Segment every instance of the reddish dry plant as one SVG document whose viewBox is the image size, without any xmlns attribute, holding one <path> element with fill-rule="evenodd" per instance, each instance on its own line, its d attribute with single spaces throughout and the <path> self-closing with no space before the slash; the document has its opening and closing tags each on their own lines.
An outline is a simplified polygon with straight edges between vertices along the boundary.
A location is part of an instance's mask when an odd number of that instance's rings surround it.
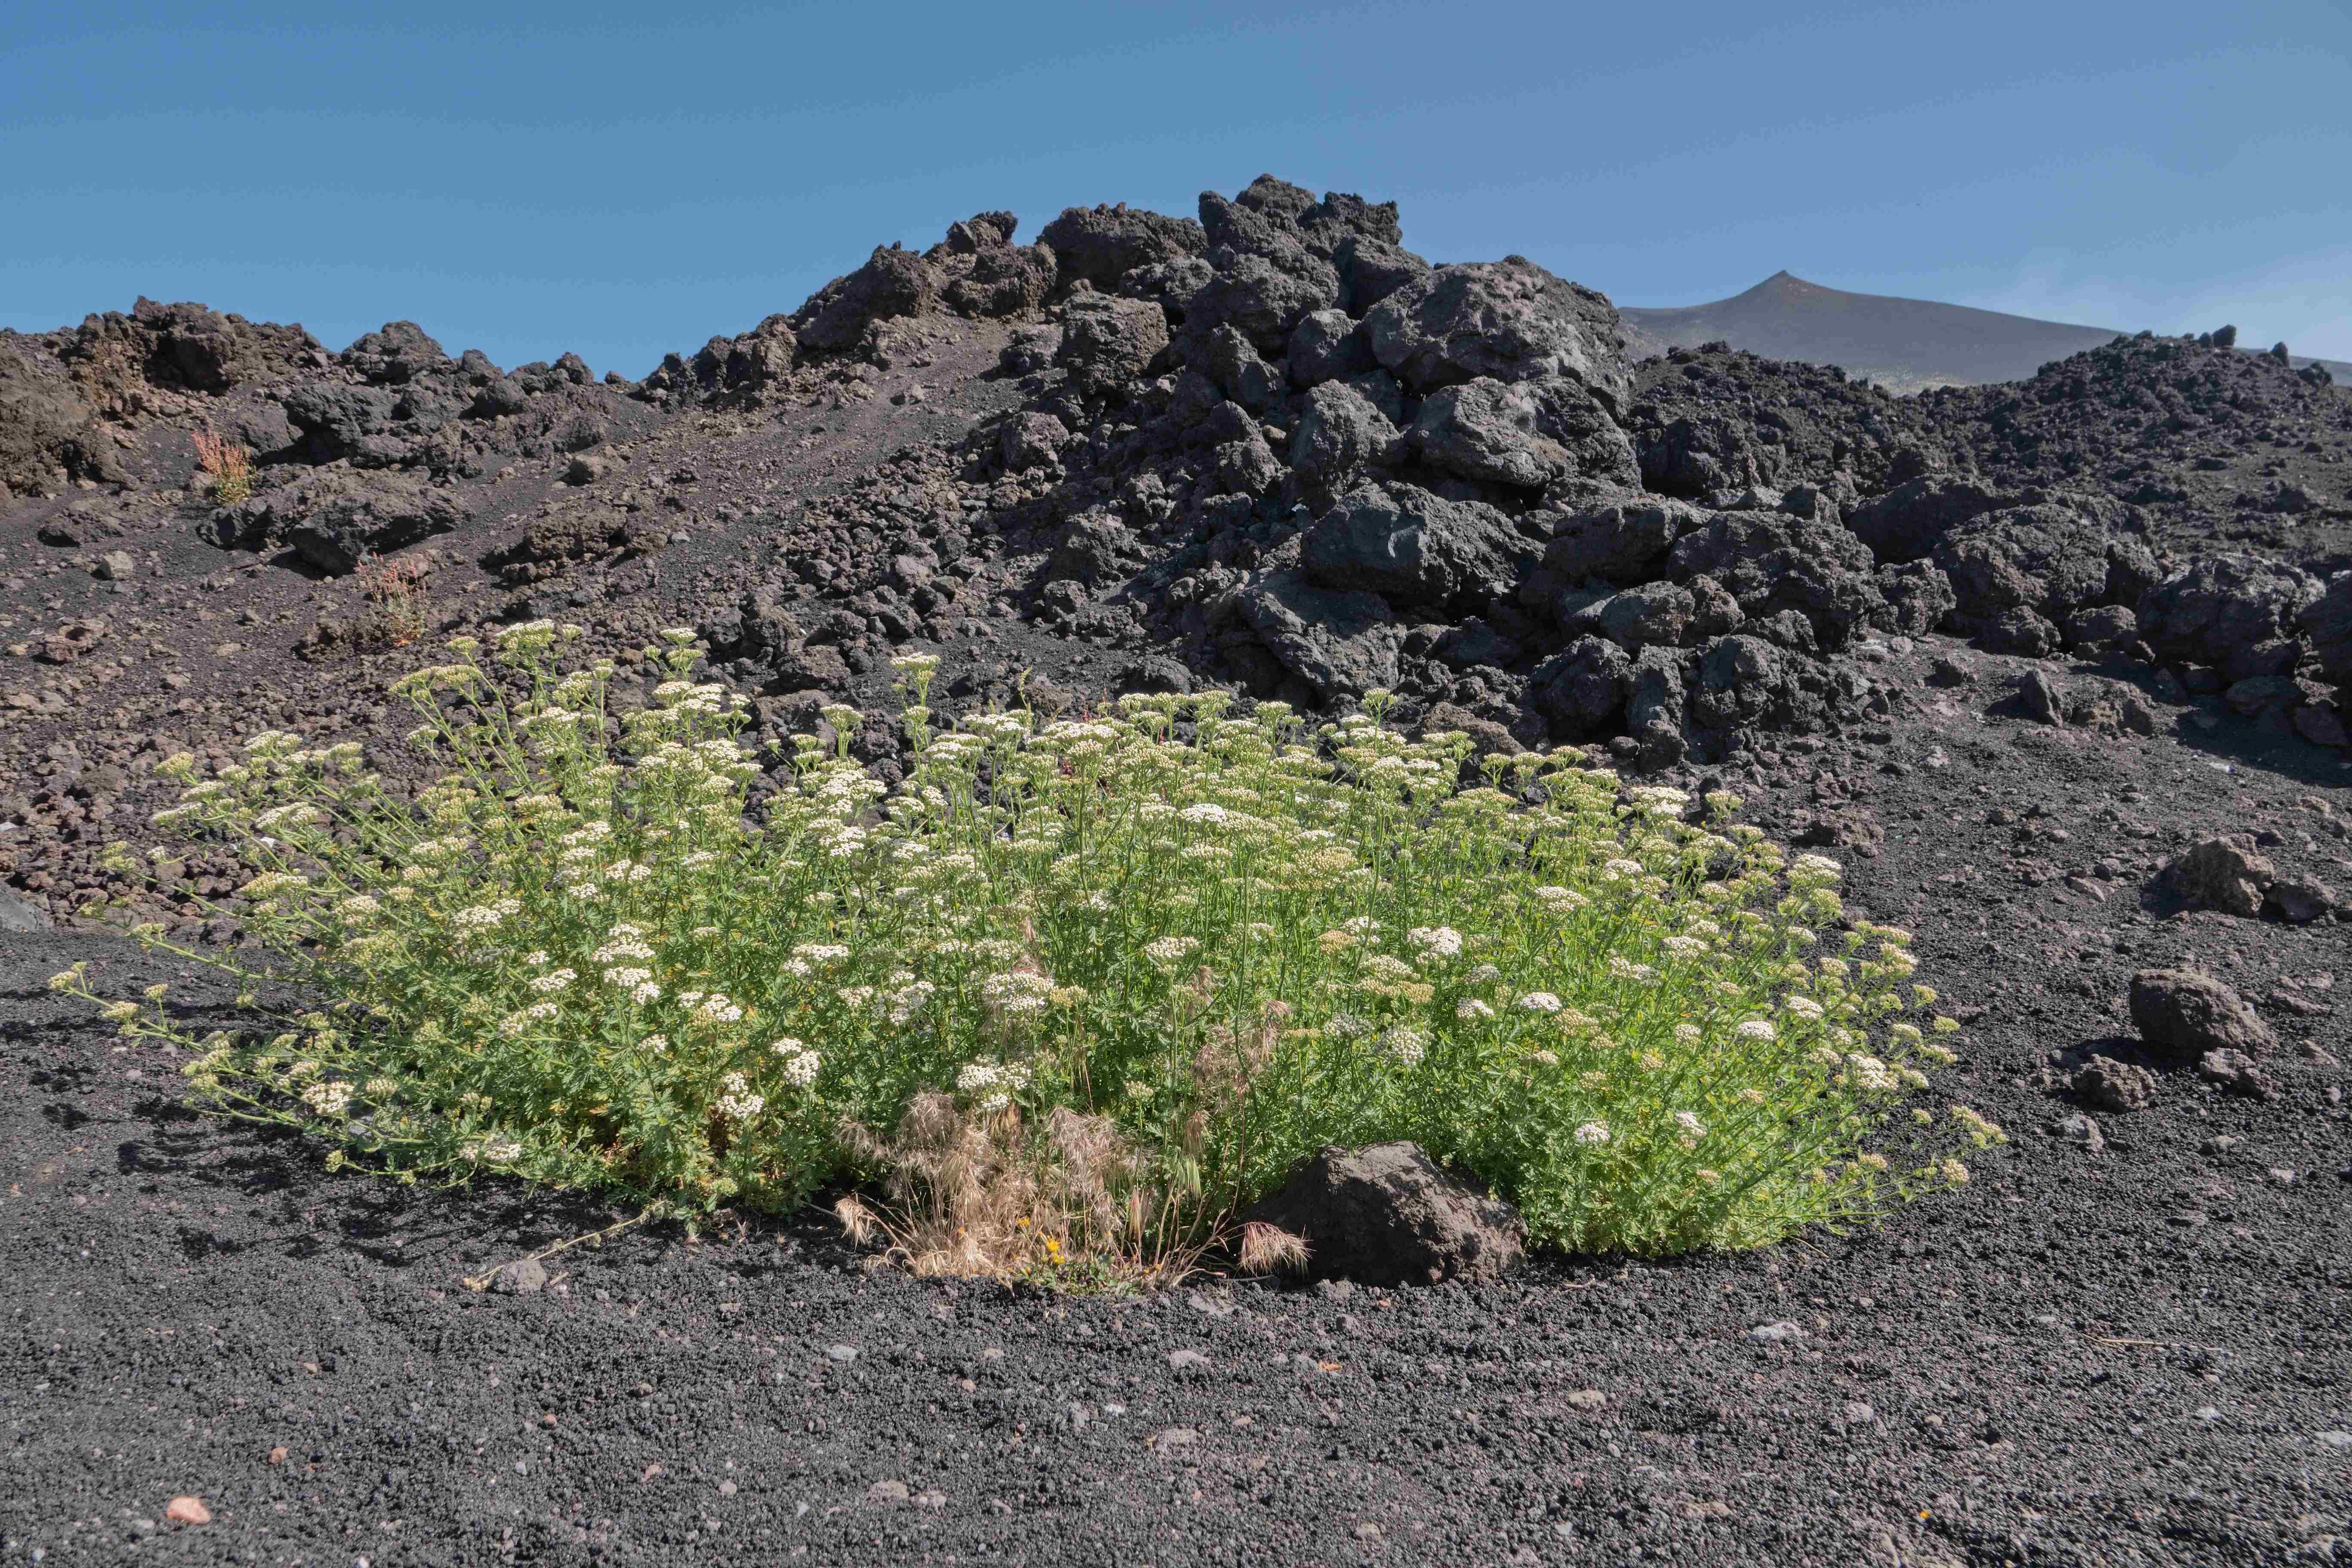
<svg viewBox="0 0 2352 1568">
<path fill-rule="evenodd" d="M 404 646 L 421 637 L 425 630 L 423 585 L 427 565 L 422 560 L 412 558 L 391 559 L 372 555 L 362 562 L 355 574 L 362 595 L 373 607 L 383 634 L 392 647 Z"/>
<path fill-rule="evenodd" d="M 194 437 L 199 470 L 211 479 L 215 497 L 224 503 L 233 503 L 247 498 L 252 492 L 250 453 L 247 448 L 209 431 L 197 431 Z"/>
<path fill-rule="evenodd" d="M 885 1242 L 884 1257 L 919 1275 L 1009 1278 L 1080 1267 L 1103 1279 L 1131 1283 L 1171 1283 L 1192 1272 L 1202 1248 L 1185 1242 L 1194 1208 L 1108 1120 L 1063 1108 L 1052 1111 L 1040 1133 L 1027 1126 L 1017 1110 L 969 1114 L 949 1095 L 935 1091 L 916 1095 L 888 1138 L 855 1124 L 844 1127 L 845 1141 L 860 1160 L 881 1173 L 882 1203 L 844 1197 L 834 1211 L 853 1243 Z"/>
</svg>

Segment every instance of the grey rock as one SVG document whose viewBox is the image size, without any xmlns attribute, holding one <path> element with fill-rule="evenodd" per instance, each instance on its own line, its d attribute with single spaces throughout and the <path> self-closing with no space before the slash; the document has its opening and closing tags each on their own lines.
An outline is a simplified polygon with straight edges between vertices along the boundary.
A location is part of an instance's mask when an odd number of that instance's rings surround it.
<svg viewBox="0 0 2352 1568">
<path fill-rule="evenodd" d="M 1452 501 L 1406 484 L 1366 485 L 1350 491 L 1307 531 L 1301 541 L 1300 569 L 1313 582 L 1335 591 L 1377 593 L 1396 605 L 1481 606 L 1509 598 L 1535 561 L 1535 549 L 1497 509 L 1478 501 Z"/>
<path fill-rule="evenodd" d="M 1393 687 L 1398 678 L 1398 656 L 1404 633 L 1382 599 L 1370 593 L 1324 589 L 1290 572 L 1275 572 L 1251 582 L 1234 594 L 1234 610 L 1281 666 L 1307 684 L 1322 700 L 1358 696 L 1374 688 Z"/>
<path fill-rule="evenodd" d="M 0 885 L 0 931 L 25 932 L 50 931 L 54 929 L 54 921 L 47 911 L 13 889 Z"/>
<path fill-rule="evenodd" d="M 537 1293 L 544 1289 L 550 1281 L 549 1271 L 539 1259 L 527 1258 L 508 1263 L 496 1270 L 492 1276 L 490 1289 L 498 1293 L 518 1295 Z"/>
<path fill-rule="evenodd" d="M 1547 721 L 1554 737 L 1580 742 L 1614 724 L 1633 687 L 1633 665 L 1622 648 L 1597 637 L 1585 637 L 1537 667 L 1528 679 L 1527 692 L 1528 706 Z"/>
<path fill-rule="evenodd" d="M 2326 917 L 2337 909 L 2340 901 L 2334 889 L 2315 877 L 2306 874 L 2273 879 L 2265 890 L 2267 906 L 2277 910 L 2287 922 L 2299 925 L 2311 923 Z"/>
<path fill-rule="evenodd" d="M 100 556 L 94 574 L 101 581 L 126 582 L 134 580 L 137 574 L 137 560 L 130 552 L 118 550 L 107 552 Z"/>
<path fill-rule="evenodd" d="M 1485 377 L 1507 382 L 1566 379 L 1584 385 L 1612 415 L 1627 406 L 1632 381 L 1623 360 L 1625 339 L 1622 324 L 1605 296 L 1559 279 L 1524 258 L 1509 257 L 1501 261 L 1443 267 L 1390 294 L 1370 309 L 1366 318 L 1375 358 L 1410 388 L 1424 393 Z"/>
<path fill-rule="evenodd" d="M 1060 340 L 1054 351 L 1054 362 L 1068 371 L 1076 384 L 1086 391 L 1102 391 L 1139 378 L 1169 342 L 1166 316 L 1158 303 L 1084 292 L 1074 297 L 1062 310 Z"/>
<path fill-rule="evenodd" d="M 2213 1050 L 2232 1050 L 2257 1057 L 2267 1053 L 2276 1045 L 2272 1030 L 2234 990 L 2209 975 L 2185 970 L 2148 970 L 2135 974 L 2130 984 L 2129 1008 L 2134 1024 L 2149 1050 L 2170 1066 L 2189 1066 Z"/>
<path fill-rule="evenodd" d="M 2089 1117 L 2077 1110 L 2054 1118 L 2046 1124 L 2045 1131 L 2052 1136 L 2080 1146 L 2087 1152 L 2094 1154 L 2103 1152 L 2105 1145 L 2105 1136 L 2097 1123 Z"/>
<path fill-rule="evenodd" d="M 1537 490 L 1570 477 L 1597 479 L 1631 489 L 1639 483 L 1639 470 L 1629 438 L 1584 386 L 1568 381 L 1509 382 L 1480 377 L 1436 391 L 1425 399 L 1408 435 L 1413 448 L 1430 466 L 1468 479 Z"/>
<path fill-rule="evenodd" d="M 2063 689 L 2043 670 L 2032 670 L 2015 679 L 2015 689 L 2021 706 L 2027 716 L 2044 724 L 2060 727 L 2064 723 L 2065 696 Z"/>
<path fill-rule="evenodd" d="M 2208 1050 L 2198 1060 L 2198 1072 L 2200 1079 L 2218 1085 L 2228 1094 L 2266 1100 L 2275 1097 L 2275 1087 L 2252 1057 L 2243 1050 L 2230 1048 Z"/>
<path fill-rule="evenodd" d="M 2324 598 L 2321 583 L 2298 568 L 2248 554 L 2224 553 L 2202 557 L 2148 588 L 2136 606 L 2141 637 L 2164 662 L 2212 666 L 2229 681 L 2288 671 L 2274 667 L 2279 656 L 2267 650 L 2284 647 L 2287 668 L 2292 669 L 2293 641 L 2303 616 Z"/>
<path fill-rule="evenodd" d="M 1048 414 L 1031 412 L 1018 415 L 1005 422 L 1001 438 L 1003 458 L 1008 471 L 1019 472 L 1056 463 L 1060 449 L 1070 443 L 1071 433 L 1059 418 Z"/>
<path fill-rule="evenodd" d="M 1371 467 L 1385 464 L 1399 437 L 1395 426 L 1361 393 L 1345 383 L 1333 381 L 1316 385 L 1309 393 L 1291 440 L 1290 464 L 1305 484 L 1325 494 L 1343 493 Z"/>
<path fill-rule="evenodd" d="M 1843 529 L 1780 512 L 1726 512 L 1714 515 L 1701 528 L 1680 538 L 1669 554 L 1672 574 L 1679 578 L 1703 573 L 1724 585 L 1749 620 L 1761 620 L 1792 609 L 1809 621 L 1822 648 L 1841 648 L 1887 613 L 1874 581 L 1875 565 L 1862 542 Z"/>
<path fill-rule="evenodd" d="M 2010 504 L 2014 498 L 2006 497 L 1975 479 L 1933 473 L 1898 486 L 1854 508 L 1845 518 L 1845 526 L 1864 541 L 1878 560 L 1890 564 L 1916 561 L 1928 556 L 1950 529 Z"/>
<path fill-rule="evenodd" d="M 1251 1207 L 1243 1217 L 1271 1223 L 1307 1240 L 1312 1275 L 1380 1284 L 1433 1282 L 1451 1278 L 1491 1278 L 1523 1256 L 1525 1226 L 1510 1205 L 1483 1195 L 1444 1171 L 1414 1143 L 1399 1142 L 1350 1150 L 1328 1145 L 1296 1173 L 1281 1190 Z"/>
<path fill-rule="evenodd" d="M 1784 1320 L 1757 1325 L 1747 1331 L 1747 1337 L 1762 1344 L 1772 1345 L 1794 1344 L 1810 1337 L 1809 1331 L 1796 1321 Z"/>
<path fill-rule="evenodd" d="M 1300 389 L 1310 389 L 1327 383 L 1373 369 L 1369 337 L 1344 310 L 1328 310 L 1307 313 L 1294 330 L 1286 353 L 1289 380 Z"/>
</svg>

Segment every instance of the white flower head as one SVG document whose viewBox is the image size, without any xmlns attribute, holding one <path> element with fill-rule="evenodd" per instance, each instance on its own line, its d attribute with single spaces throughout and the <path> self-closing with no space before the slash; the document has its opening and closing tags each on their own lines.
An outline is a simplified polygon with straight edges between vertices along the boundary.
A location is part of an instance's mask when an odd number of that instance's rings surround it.
<svg viewBox="0 0 2352 1568">
<path fill-rule="evenodd" d="M 1594 1147 L 1605 1144 L 1611 1141 L 1611 1131 L 1605 1122 L 1595 1121 L 1579 1125 L 1574 1131 L 1574 1139 L 1580 1146 Z"/>
<path fill-rule="evenodd" d="M 1544 1014 L 1558 1014 L 1564 1005 L 1559 996 L 1549 992 L 1532 992 L 1520 996 L 1515 1004 L 1519 1009 Z"/>
</svg>

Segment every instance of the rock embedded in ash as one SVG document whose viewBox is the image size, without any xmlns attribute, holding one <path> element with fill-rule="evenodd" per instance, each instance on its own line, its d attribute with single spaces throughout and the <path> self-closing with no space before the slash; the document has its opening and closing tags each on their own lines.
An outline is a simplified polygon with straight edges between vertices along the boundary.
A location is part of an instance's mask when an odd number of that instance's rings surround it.
<svg viewBox="0 0 2352 1568">
<path fill-rule="evenodd" d="M 2065 722 L 2065 698 L 2063 690 L 2045 671 L 2031 670 L 2016 679 L 2014 685 L 2020 707 L 2029 718 L 2051 726 L 2063 726 Z"/>
<path fill-rule="evenodd" d="M 14 889 L 0 885 L 0 931 L 22 932 L 45 931 L 54 929 L 54 922 L 47 912 Z"/>
<path fill-rule="evenodd" d="M 2341 901 L 2333 889 L 2315 877 L 2306 874 L 2273 879 L 2265 889 L 2265 903 L 2290 924 L 2310 924 L 2337 910 Z"/>
<path fill-rule="evenodd" d="M 2273 862 L 2257 852 L 2252 839 L 2241 834 L 2206 838 L 2167 865 L 2160 875 L 2167 889 L 2190 907 L 2211 909 L 2251 919 L 2261 914 L 2267 893 L 2277 874 Z"/>
<path fill-rule="evenodd" d="M 2104 1055 L 2095 1055 L 2074 1073 L 2070 1085 L 2076 1097 L 2092 1109 L 2112 1114 L 2126 1114 L 2146 1110 L 2155 1102 L 2158 1080 L 2147 1068 Z"/>
<path fill-rule="evenodd" d="M 1276 1193 L 1251 1207 L 1243 1217 L 1267 1223 L 1305 1238 L 1309 1247 L 1308 1270 L 1317 1279 L 1344 1278 L 1364 1284 L 1423 1283 L 1459 1278 L 1491 1279 L 1524 1255 L 1525 1225 L 1509 1205 L 1484 1195 L 1442 1169 L 1415 1143 L 1396 1141 L 1355 1150 L 1326 1145 Z"/>
<path fill-rule="evenodd" d="M 2233 989 L 2209 975 L 2188 970 L 2148 970 L 2135 974 L 2130 984 L 2129 1006 L 2133 1022 L 2146 1046 L 2169 1067 L 2191 1067 L 2210 1051 L 2230 1050 L 2260 1057 L 2274 1047 L 2276 1041 L 2271 1029 Z"/>
<path fill-rule="evenodd" d="M 2225 1093 L 2242 1098 L 2268 1100 L 2275 1097 L 2276 1087 L 2250 1055 L 2241 1049 L 2223 1048 L 2208 1051 L 2200 1058 L 2197 1068 L 2200 1078 L 2221 1088 Z"/>
</svg>

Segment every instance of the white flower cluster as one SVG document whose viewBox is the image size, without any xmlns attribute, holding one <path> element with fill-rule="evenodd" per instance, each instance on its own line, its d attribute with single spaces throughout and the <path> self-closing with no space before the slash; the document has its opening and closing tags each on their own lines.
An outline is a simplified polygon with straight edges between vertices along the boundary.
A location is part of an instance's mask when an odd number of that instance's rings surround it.
<svg viewBox="0 0 2352 1568">
<path fill-rule="evenodd" d="M 1197 939 L 1185 935 L 1165 935 L 1145 944 L 1142 950 L 1145 955 L 1155 963 L 1165 966 L 1179 963 L 1197 951 L 1200 945 Z"/>
<path fill-rule="evenodd" d="M 1558 1014 L 1564 1005 L 1556 994 L 1538 991 L 1527 994 L 1517 998 L 1516 1005 L 1524 1010 L 1545 1014 Z"/>
<path fill-rule="evenodd" d="M 1435 928 L 1415 927 L 1408 931 L 1407 938 L 1411 943 L 1438 957 L 1454 957 L 1463 951 L 1464 938 L 1461 932 L 1449 927 L 1440 926 Z"/>
<path fill-rule="evenodd" d="M 760 1114 L 766 1105 L 765 1098 L 752 1090 L 745 1073 L 730 1070 L 721 1080 L 722 1092 L 716 1101 L 716 1108 L 722 1116 L 735 1121 L 747 1121 Z"/>
<path fill-rule="evenodd" d="M 983 980 L 981 987 L 983 1003 L 992 1011 L 1003 1016 L 1015 1017 L 1039 1013 L 1046 1007 L 1054 986 L 1049 977 L 1028 971 L 1011 971 L 990 975 Z"/>
<path fill-rule="evenodd" d="M 1419 1065 L 1425 1058 L 1428 1037 L 1422 1032 L 1402 1025 L 1395 1025 L 1382 1031 L 1376 1043 L 1401 1065 L 1410 1068 Z"/>
<path fill-rule="evenodd" d="M 772 1041 L 769 1050 L 780 1059 L 782 1073 L 787 1082 L 796 1088 L 806 1089 L 814 1084 L 821 1070 L 822 1058 L 818 1052 L 809 1049 L 800 1039 L 787 1037 Z"/>
<path fill-rule="evenodd" d="M 353 1094 L 353 1086 L 345 1080 L 323 1080 L 305 1086 L 299 1097 L 317 1112 L 326 1116 L 341 1116 L 346 1112 Z"/>
<path fill-rule="evenodd" d="M 1031 1078 L 1030 1068 L 1024 1064 L 1000 1064 L 976 1060 L 965 1066 L 958 1072 L 957 1086 L 960 1092 L 979 1097 L 975 1101 L 975 1108 L 985 1114 L 1007 1109 L 1012 1102 L 1012 1095 L 1027 1087 Z"/>
</svg>

